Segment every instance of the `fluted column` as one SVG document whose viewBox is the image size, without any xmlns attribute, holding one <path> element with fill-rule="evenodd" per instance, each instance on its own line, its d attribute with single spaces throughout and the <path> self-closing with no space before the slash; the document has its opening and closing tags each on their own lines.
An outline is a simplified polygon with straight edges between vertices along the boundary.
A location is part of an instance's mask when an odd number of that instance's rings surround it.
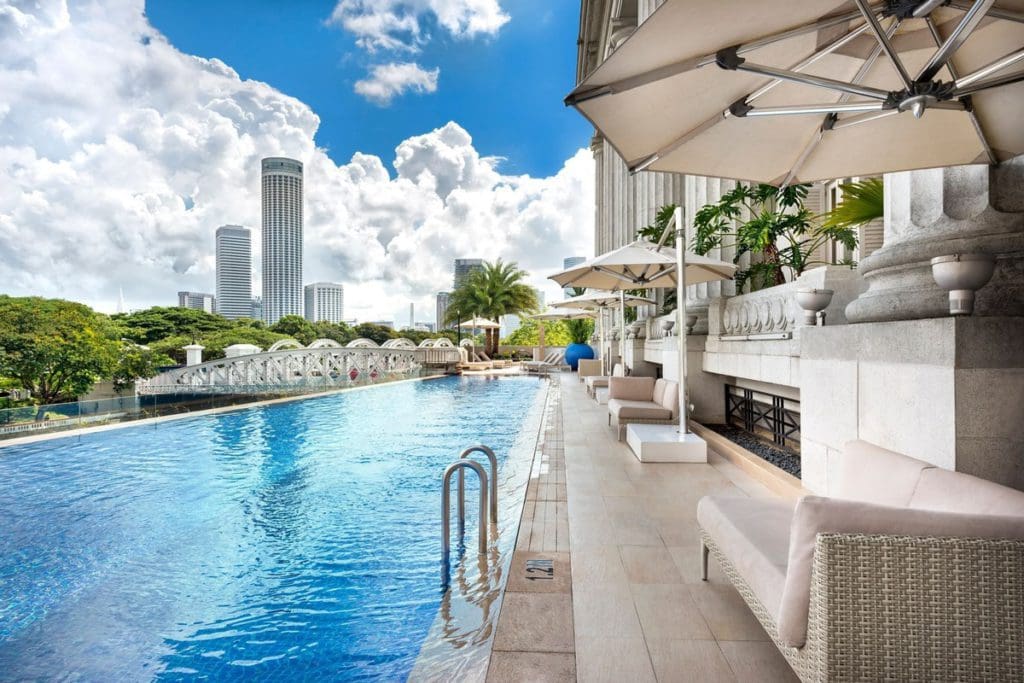
<svg viewBox="0 0 1024 683">
<path fill-rule="evenodd" d="M 885 175 L 885 235 L 883 247 L 861 261 L 860 268 L 869 288 L 846 308 L 846 317 L 851 322 L 878 322 L 943 317 L 948 315 L 948 295 L 933 282 L 929 259 L 940 255 L 983 252 L 997 256 L 996 270 L 989 284 L 977 292 L 975 316 L 1024 316 L 1024 159 L 1022 155 L 997 167 L 964 166 L 889 174 Z"/>
</svg>

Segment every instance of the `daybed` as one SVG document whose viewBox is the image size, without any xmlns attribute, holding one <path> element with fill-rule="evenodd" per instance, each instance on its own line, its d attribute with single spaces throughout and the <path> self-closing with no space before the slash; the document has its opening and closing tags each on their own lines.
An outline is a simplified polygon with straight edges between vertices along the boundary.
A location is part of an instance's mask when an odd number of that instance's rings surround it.
<svg viewBox="0 0 1024 683">
<path fill-rule="evenodd" d="M 796 503 L 754 498 L 707 496 L 698 503 L 697 516 L 702 536 L 703 578 L 707 578 L 707 556 L 712 554 L 803 681 L 863 680 L 980 681 L 1024 680 L 1024 493 L 976 477 L 949 471 L 859 440 L 848 444 L 838 463 L 835 497 L 808 496 Z"/>
</svg>

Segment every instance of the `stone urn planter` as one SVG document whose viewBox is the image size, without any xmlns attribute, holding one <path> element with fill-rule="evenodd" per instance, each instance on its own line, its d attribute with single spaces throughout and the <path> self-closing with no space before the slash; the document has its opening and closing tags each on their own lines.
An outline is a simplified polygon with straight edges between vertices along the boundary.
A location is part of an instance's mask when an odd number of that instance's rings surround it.
<svg viewBox="0 0 1024 683">
<path fill-rule="evenodd" d="M 795 299 L 797 303 L 804 312 L 804 323 L 810 326 L 814 326 L 818 324 L 818 317 L 821 312 L 822 324 L 824 324 L 824 311 L 830 303 L 833 297 L 834 291 L 829 289 L 801 288 L 796 291 Z"/>
</svg>

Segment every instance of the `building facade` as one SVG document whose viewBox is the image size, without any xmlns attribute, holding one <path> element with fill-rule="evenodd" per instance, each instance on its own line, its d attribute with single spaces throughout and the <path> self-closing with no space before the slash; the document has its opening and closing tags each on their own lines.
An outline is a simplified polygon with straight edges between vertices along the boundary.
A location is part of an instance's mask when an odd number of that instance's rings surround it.
<svg viewBox="0 0 1024 683">
<path fill-rule="evenodd" d="M 214 294 L 208 293 L 185 291 L 178 291 L 178 307 L 206 311 L 204 312 L 213 313 L 217 311 L 217 302 Z"/>
<path fill-rule="evenodd" d="M 252 312 L 251 307 L 252 292 L 251 282 L 252 276 L 251 231 L 241 226 L 233 225 L 224 225 L 217 229 L 215 234 L 216 248 L 216 290 L 217 312 L 223 316 L 230 319 L 249 317 Z"/>
<path fill-rule="evenodd" d="M 456 290 L 469 274 L 475 270 L 479 270 L 483 268 L 483 260 L 474 258 L 454 259 L 453 280 L 453 288 Z"/>
<path fill-rule="evenodd" d="M 436 294 L 435 313 L 435 327 L 437 330 L 450 328 L 451 325 L 445 325 L 445 318 L 447 314 L 450 292 L 439 292 Z"/>
<path fill-rule="evenodd" d="M 563 259 L 563 270 L 567 270 L 586 261 L 586 258 L 582 256 L 575 256 L 571 257 L 567 257 Z M 563 291 L 565 297 L 568 298 L 572 296 L 572 287 L 565 287 Z"/>
<path fill-rule="evenodd" d="M 304 315 L 304 295 L 302 282 L 303 262 L 303 165 L 299 161 L 281 157 L 270 157 L 262 160 L 262 289 L 263 319 L 270 325 L 286 315 Z"/>
<path fill-rule="evenodd" d="M 324 321 L 334 323 L 338 323 L 344 321 L 344 287 L 341 283 L 319 282 L 304 286 L 304 314 L 307 321 L 314 322 Z"/>
</svg>

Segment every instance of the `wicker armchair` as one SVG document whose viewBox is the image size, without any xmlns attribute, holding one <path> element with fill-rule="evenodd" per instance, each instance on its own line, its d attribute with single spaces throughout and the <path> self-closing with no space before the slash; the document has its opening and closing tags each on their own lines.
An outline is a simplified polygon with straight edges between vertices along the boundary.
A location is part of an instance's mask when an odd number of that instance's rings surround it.
<svg viewBox="0 0 1024 683">
<path fill-rule="evenodd" d="M 802 681 L 903 680 L 940 681 L 1024 681 L 1024 493 L 964 474 L 952 472 L 861 442 L 851 442 L 839 462 L 838 498 L 805 497 L 798 503 L 746 498 L 706 497 L 698 504 L 705 577 L 708 555 L 714 557 Z"/>
</svg>

